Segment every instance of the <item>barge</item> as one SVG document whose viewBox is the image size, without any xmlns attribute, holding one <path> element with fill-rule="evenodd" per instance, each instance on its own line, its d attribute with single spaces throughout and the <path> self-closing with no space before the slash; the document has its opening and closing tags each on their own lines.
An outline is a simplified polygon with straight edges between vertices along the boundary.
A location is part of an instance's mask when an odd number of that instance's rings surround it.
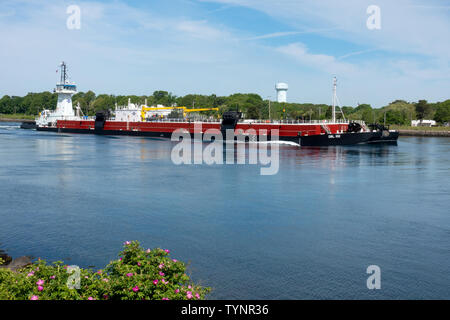
<svg viewBox="0 0 450 320">
<path fill-rule="evenodd" d="M 170 138 L 174 132 L 178 131 L 193 136 L 197 134 L 214 136 L 214 139 L 238 139 L 243 136 L 245 141 L 271 141 L 275 140 L 295 142 L 301 146 L 316 146 L 396 143 L 399 132 L 377 124 L 367 125 L 362 121 L 352 121 L 336 119 L 336 105 L 333 97 L 332 119 L 307 121 L 295 120 L 242 120 L 242 113 L 238 111 L 228 111 L 224 112 L 221 119 L 208 119 L 200 121 L 192 121 L 186 118 L 186 113 L 213 110 L 219 110 L 215 108 L 190 109 L 185 107 L 166 107 L 162 106 L 152 107 L 145 105 L 138 106 L 129 102 L 126 107 L 116 107 L 113 113 L 106 111 L 97 112 L 95 117 L 88 117 L 84 116 L 79 105 L 74 109 L 72 105 L 72 95 L 77 92 L 76 85 L 68 81 L 66 65 L 63 61 L 61 65 L 61 81 L 57 83 L 55 91 L 58 95 L 58 101 L 55 111 L 43 110 L 36 120 L 36 130 L 69 133 L 106 135 L 122 135 L 160 137 Z M 179 119 L 171 119 L 167 117 L 168 113 L 175 110 L 182 111 L 184 117 Z M 334 97 L 336 97 L 336 79 L 334 79 Z"/>
</svg>

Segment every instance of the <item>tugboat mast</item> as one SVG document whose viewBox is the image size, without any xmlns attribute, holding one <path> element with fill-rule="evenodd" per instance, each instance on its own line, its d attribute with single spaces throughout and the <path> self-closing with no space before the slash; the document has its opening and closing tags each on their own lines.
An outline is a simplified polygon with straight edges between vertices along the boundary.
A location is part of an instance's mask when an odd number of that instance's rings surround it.
<svg viewBox="0 0 450 320">
<path fill-rule="evenodd" d="M 67 68 L 65 62 L 63 61 L 60 66 L 61 70 L 61 79 L 60 83 L 63 84 L 65 84 L 67 79 Z"/>
<path fill-rule="evenodd" d="M 57 116 L 65 118 L 70 117 L 74 117 L 75 115 L 73 110 L 71 96 L 77 93 L 76 85 L 68 80 L 67 67 L 66 63 L 63 61 L 60 66 L 61 74 L 60 83 L 57 83 L 55 91 L 58 95 L 58 100 L 56 109 L 53 116 Z"/>
</svg>

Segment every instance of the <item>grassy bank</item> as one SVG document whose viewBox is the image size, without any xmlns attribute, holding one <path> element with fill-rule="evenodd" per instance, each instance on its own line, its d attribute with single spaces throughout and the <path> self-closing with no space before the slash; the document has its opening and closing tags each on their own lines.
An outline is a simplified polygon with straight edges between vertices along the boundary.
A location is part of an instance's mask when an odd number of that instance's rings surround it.
<svg viewBox="0 0 450 320">
<path fill-rule="evenodd" d="M 19 121 L 30 120 L 34 120 L 36 116 L 32 115 L 22 114 L 0 114 L 0 121 Z"/>
<path fill-rule="evenodd" d="M 391 130 L 392 129 L 399 130 L 405 130 L 424 131 L 432 131 L 436 132 L 440 131 L 445 132 L 450 131 L 450 127 L 439 126 L 435 127 L 418 127 L 406 126 L 394 125 L 390 125 Z"/>
<path fill-rule="evenodd" d="M 398 130 L 401 136 L 422 136 L 443 137 L 450 137 L 450 127 L 417 127 L 405 126 L 391 125 L 390 128 L 393 129 Z"/>
</svg>

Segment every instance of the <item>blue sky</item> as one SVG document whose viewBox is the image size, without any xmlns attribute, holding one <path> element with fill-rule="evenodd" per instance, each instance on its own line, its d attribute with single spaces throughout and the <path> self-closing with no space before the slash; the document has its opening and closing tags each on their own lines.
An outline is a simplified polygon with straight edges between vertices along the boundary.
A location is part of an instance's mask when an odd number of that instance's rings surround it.
<svg viewBox="0 0 450 320">
<path fill-rule="evenodd" d="M 442 0 L 419 1 L 413 0 L 348 0 L 344 1 L 324 0 L 198 0 L 100 1 L 0 0 L 0 94 L 18 95 L 52 89 L 57 79 L 55 69 L 62 59 L 68 63 L 71 77 L 82 91 L 93 90 L 97 93 L 149 95 L 155 90 L 168 90 L 179 96 L 190 93 L 226 95 L 237 92 L 252 92 L 275 99 L 274 83 L 281 81 L 289 83 L 288 102 L 331 103 L 332 76 L 337 76 L 340 102 L 344 105 L 367 103 L 380 107 L 396 99 L 440 101 L 450 98 L 450 2 Z M 366 27 L 367 7 L 373 4 L 379 6 L 381 11 L 381 30 L 370 30 Z M 81 10 L 81 29 L 69 30 L 66 25 L 68 5 L 77 4 Z"/>
</svg>

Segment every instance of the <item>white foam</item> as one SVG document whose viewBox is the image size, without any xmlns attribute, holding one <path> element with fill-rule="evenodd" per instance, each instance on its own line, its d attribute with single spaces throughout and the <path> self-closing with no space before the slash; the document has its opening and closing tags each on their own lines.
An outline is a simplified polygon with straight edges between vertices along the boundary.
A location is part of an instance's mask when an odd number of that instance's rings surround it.
<svg viewBox="0 0 450 320">
<path fill-rule="evenodd" d="M 300 145 L 294 142 L 290 141 L 282 141 L 279 140 L 275 141 L 260 141 L 256 143 L 265 144 L 276 144 L 287 145 L 296 146 L 300 147 Z"/>
<path fill-rule="evenodd" d="M 0 123 L 0 128 L 4 129 L 5 130 L 11 130 L 15 129 L 20 128 L 20 125 L 13 125 L 9 123 Z"/>
</svg>

